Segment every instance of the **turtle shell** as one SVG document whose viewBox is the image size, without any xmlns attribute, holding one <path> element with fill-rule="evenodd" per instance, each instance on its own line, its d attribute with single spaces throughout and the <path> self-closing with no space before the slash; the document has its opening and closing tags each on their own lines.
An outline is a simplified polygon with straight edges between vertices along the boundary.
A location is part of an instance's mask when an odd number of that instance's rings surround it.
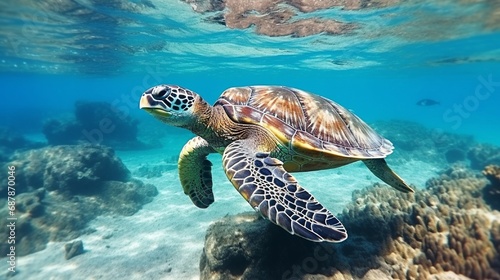
<svg viewBox="0 0 500 280">
<path fill-rule="evenodd" d="M 297 153 L 313 157 L 320 157 L 326 153 L 340 160 L 347 158 L 357 159 L 382 158 L 391 153 L 393 149 L 392 143 L 381 136 L 359 118 L 348 110 L 336 103 L 326 98 L 297 89 L 278 86 L 252 86 L 231 88 L 224 91 L 214 106 L 222 106 L 230 118 L 237 123 L 254 124 L 264 127 L 273 134 L 281 143 Z"/>
</svg>

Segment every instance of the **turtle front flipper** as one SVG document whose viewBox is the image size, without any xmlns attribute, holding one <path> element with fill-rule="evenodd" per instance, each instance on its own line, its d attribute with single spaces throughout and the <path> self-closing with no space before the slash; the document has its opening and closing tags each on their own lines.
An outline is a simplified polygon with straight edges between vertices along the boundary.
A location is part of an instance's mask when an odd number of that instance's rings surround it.
<svg viewBox="0 0 500 280">
<path fill-rule="evenodd" d="M 207 158 L 208 154 L 217 152 L 202 138 L 197 136 L 188 141 L 184 146 L 180 154 L 178 163 L 180 180 L 185 194 L 189 196 L 193 203 L 200 208 L 207 208 L 210 204 L 214 202 L 214 198 L 212 190 L 212 178 L 211 169 L 212 163 Z"/>
<path fill-rule="evenodd" d="M 255 143 L 260 142 L 253 139 L 235 141 L 227 146 L 223 155 L 223 165 L 227 176 L 234 186 L 249 203 L 255 209 L 271 221 L 291 233 L 312 241 L 341 242 L 347 238 L 346 230 L 340 221 L 324 207 L 308 192 L 299 185 L 294 177 L 283 168 L 283 164 L 280 160 L 270 157 L 270 153 L 259 152 Z"/>
<path fill-rule="evenodd" d="M 370 171 L 380 179 L 392 187 L 400 191 L 405 192 L 414 192 L 414 190 L 400 177 L 393 171 L 392 171 L 383 158 L 378 159 L 367 159 L 363 160 L 364 164 L 368 167 Z"/>
</svg>

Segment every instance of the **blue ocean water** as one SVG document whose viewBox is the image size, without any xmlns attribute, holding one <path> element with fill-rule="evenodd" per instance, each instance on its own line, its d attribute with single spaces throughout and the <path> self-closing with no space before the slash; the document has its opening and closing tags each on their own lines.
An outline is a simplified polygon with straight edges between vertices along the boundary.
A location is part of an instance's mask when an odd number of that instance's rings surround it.
<svg viewBox="0 0 500 280">
<path fill-rule="evenodd" d="M 221 92 L 230 87 L 252 85 L 283 85 L 297 88 L 324 96 L 341 104 L 370 124 L 380 121 L 400 120 L 415 122 L 432 130 L 472 136 L 478 142 L 500 146 L 500 11 L 498 1 L 388 1 L 385 5 L 352 9 L 340 6 L 306 13 L 295 7 L 291 8 L 290 1 L 280 1 L 280 8 L 291 10 L 296 14 L 292 21 L 307 18 L 329 19 L 352 24 L 355 28 L 343 34 L 318 33 L 307 36 L 270 36 L 259 33 L 255 24 L 245 29 L 231 28 L 213 20 L 221 11 L 195 12 L 188 2 L 200 5 L 209 1 L 153 0 L 124 1 L 75 0 L 55 1 L 21 1 L 3 0 L 0 4 L 0 90 L 1 96 L 0 125 L 9 127 L 30 139 L 46 142 L 41 129 L 47 120 L 72 118 L 76 101 L 103 101 L 139 122 L 139 137 L 150 139 L 163 128 L 169 136 L 161 135 L 162 147 L 170 153 L 156 156 L 154 151 L 117 151 L 131 170 L 154 156 L 155 163 L 177 154 L 189 135 L 179 129 L 163 127 L 137 106 L 143 91 L 157 84 L 177 84 L 199 93 L 210 103 L 215 102 Z M 430 99 L 440 103 L 428 106 L 416 105 L 422 99 Z M 220 205 L 216 209 L 222 217 L 225 208 Z M 185 278 L 198 274 L 179 274 Z M 259 10 L 247 13 L 267 14 Z M 248 207 L 242 199 L 241 209 Z M 172 194 L 165 190 L 160 195 Z M 222 174 L 219 165 L 215 171 Z M 219 158 L 213 163 L 220 165 Z"/>
<path fill-rule="evenodd" d="M 26 1 L 20 6 L 4 0 L 1 5 L 1 50 L 0 65 L 3 99 L 2 119 L 20 129 L 35 130 L 47 113 L 65 112 L 79 99 L 111 101 L 124 98 L 131 114 L 140 114 L 134 104 L 144 89 L 159 83 L 174 83 L 194 90 L 213 102 L 221 92 L 228 87 L 255 84 L 293 86 L 328 97 L 351 109 L 368 121 L 393 118 L 410 120 L 448 131 L 475 135 L 478 140 L 499 144 L 497 126 L 499 97 L 499 47 L 498 20 L 493 14 L 494 2 L 484 1 L 468 4 L 428 1 L 421 1 L 417 4 L 404 3 L 376 9 L 346 10 L 339 8 L 315 11 L 306 15 L 351 22 L 359 26 L 354 32 L 337 36 L 320 34 L 303 37 L 272 37 L 256 34 L 252 28 L 243 30 L 231 29 L 206 21 L 207 16 L 194 13 L 189 5 L 181 1 L 114 1 L 109 3 L 97 1 L 46 2 Z M 414 104 L 423 97 L 438 100 L 442 104 L 432 107 L 419 107 Z M 17 96 L 29 96 L 26 102 L 20 102 Z M 457 106 L 465 107 L 463 112 L 458 111 Z"/>
</svg>

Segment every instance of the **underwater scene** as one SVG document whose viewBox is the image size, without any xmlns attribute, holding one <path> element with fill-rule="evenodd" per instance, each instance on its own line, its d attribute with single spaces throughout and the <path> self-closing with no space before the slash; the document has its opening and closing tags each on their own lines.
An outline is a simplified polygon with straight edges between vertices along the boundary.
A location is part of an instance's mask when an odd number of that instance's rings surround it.
<svg viewBox="0 0 500 280">
<path fill-rule="evenodd" d="M 338 280 L 359 279 L 500 279 L 500 2 L 496 0 L 342 0 L 129 0 L 4 0 L 0 2 L 0 279 L 246 279 L 333 279 Z"/>
</svg>

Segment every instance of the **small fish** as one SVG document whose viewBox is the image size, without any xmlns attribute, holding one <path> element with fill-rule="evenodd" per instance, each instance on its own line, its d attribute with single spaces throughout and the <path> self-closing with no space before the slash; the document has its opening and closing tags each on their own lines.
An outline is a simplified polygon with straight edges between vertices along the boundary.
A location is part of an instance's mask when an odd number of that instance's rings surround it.
<svg viewBox="0 0 500 280">
<path fill-rule="evenodd" d="M 430 99 L 421 99 L 423 100 L 419 100 L 416 104 L 416 105 L 421 106 L 431 106 L 440 104 L 440 102 Z"/>
</svg>

